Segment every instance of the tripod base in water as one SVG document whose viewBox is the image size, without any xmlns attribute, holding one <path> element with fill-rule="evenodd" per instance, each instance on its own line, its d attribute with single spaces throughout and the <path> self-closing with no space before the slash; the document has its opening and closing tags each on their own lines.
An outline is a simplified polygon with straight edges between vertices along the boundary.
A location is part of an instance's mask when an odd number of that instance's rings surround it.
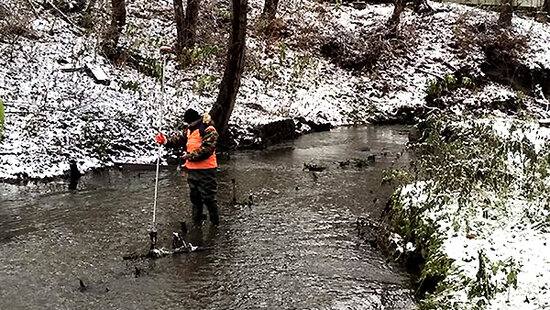
<svg viewBox="0 0 550 310">
<path fill-rule="evenodd" d="M 187 232 L 187 228 L 184 222 L 180 222 L 181 230 L 178 232 L 173 232 L 173 236 L 172 245 L 173 250 L 168 250 L 163 248 L 157 249 L 157 233 L 155 229 L 149 233 L 151 241 L 151 246 L 149 252 L 146 254 L 141 254 L 133 253 L 123 256 L 123 260 L 129 260 L 147 258 L 159 258 L 170 255 L 184 253 L 188 253 L 202 251 L 211 249 L 211 247 L 202 247 L 194 246 L 184 240 L 184 236 Z"/>
<path fill-rule="evenodd" d="M 156 230 L 152 230 L 149 234 L 151 242 L 151 250 L 152 250 L 156 248 L 157 238 L 157 232 Z"/>
<path fill-rule="evenodd" d="M 147 258 L 154 258 L 152 259 L 161 258 L 170 255 L 176 254 L 196 252 L 208 250 L 213 249 L 210 247 L 198 247 L 191 244 L 187 242 L 187 246 L 183 246 L 172 250 L 168 250 L 164 248 L 157 249 L 157 248 L 150 249 L 147 254 L 143 254 L 131 253 L 124 256 L 123 257 L 124 260 L 131 260 Z"/>
</svg>

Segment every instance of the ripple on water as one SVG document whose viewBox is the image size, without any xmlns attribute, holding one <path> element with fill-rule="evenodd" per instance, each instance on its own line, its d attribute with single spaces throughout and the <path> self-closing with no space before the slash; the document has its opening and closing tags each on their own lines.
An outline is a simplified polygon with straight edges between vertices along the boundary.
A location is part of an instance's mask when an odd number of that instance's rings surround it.
<svg viewBox="0 0 550 310">
<path fill-rule="evenodd" d="M 356 236 L 355 219 L 366 214 L 376 217 L 384 206 L 371 203 L 375 197 L 382 198 L 390 192 L 379 185 L 381 170 L 392 165 L 395 159 L 381 158 L 366 169 L 340 169 L 336 162 L 382 152 L 401 152 L 406 138 L 397 127 L 338 129 L 330 132 L 305 136 L 284 146 L 266 151 L 239 153 L 223 165 L 219 177 L 219 198 L 223 222 L 217 231 L 206 225 L 200 232 L 190 233 L 187 238 L 214 247 L 209 251 L 177 255 L 156 260 L 123 261 L 121 257 L 130 251 L 147 251 L 153 189 L 154 171 L 125 171 L 111 170 L 83 177 L 78 191 L 68 191 L 61 185 L 46 189 L 1 184 L 0 235 L 0 308 L 103 309 L 134 309 L 138 308 L 177 309 L 404 309 L 413 304 L 407 276 L 394 266 L 388 265 L 380 254 Z M 169 246 L 172 231 L 177 229 L 180 220 L 190 218 L 186 185 L 179 172 L 163 169 L 159 194 L 159 244 Z M 232 177 L 236 179 L 238 200 L 243 201 L 253 196 L 253 205 L 230 206 Z M 318 161 L 329 168 L 315 175 L 302 169 L 303 162 Z M 79 278 L 87 285 L 84 292 L 79 291 Z"/>
</svg>

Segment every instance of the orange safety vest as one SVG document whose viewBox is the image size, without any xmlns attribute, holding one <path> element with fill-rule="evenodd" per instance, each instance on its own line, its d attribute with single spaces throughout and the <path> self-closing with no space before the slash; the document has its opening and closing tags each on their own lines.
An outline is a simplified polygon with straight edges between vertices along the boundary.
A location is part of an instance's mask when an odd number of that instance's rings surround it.
<svg viewBox="0 0 550 310">
<path fill-rule="evenodd" d="M 217 162 L 215 150 L 212 155 L 206 159 L 199 161 L 194 162 L 188 161 L 183 165 L 189 169 L 210 169 L 217 168 Z M 187 142 L 186 146 L 187 148 L 187 152 L 190 153 L 197 150 L 201 147 L 202 143 L 202 137 L 198 128 L 192 132 L 187 128 Z M 215 130 L 214 126 L 209 126 L 204 130 Z"/>
</svg>

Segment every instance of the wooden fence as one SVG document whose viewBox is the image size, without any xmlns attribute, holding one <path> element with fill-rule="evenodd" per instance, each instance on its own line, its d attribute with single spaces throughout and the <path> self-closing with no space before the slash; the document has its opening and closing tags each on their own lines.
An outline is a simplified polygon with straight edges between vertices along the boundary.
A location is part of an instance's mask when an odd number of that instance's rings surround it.
<svg viewBox="0 0 550 310">
<path fill-rule="evenodd" d="M 445 2 L 450 2 L 464 4 L 473 5 L 492 6 L 496 6 L 502 4 L 501 0 L 439 0 Z M 525 8 L 538 9 L 538 10 L 542 9 L 545 0 L 512 0 L 512 4 L 517 7 Z"/>
</svg>

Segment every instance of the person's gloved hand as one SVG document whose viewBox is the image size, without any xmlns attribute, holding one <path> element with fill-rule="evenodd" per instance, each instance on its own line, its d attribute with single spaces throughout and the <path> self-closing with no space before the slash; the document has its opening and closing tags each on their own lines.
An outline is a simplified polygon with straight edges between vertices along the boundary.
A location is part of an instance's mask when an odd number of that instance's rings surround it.
<svg viewBox="0 0 550 310">
<path fill-rule="evenodd" d="M 159 144 L 163 145 L 166 144 L 166 139 L 163 133 L 161 132 L 157 133 L 157 134 L 155 138 L 155 141 Z"/>
</svg>

